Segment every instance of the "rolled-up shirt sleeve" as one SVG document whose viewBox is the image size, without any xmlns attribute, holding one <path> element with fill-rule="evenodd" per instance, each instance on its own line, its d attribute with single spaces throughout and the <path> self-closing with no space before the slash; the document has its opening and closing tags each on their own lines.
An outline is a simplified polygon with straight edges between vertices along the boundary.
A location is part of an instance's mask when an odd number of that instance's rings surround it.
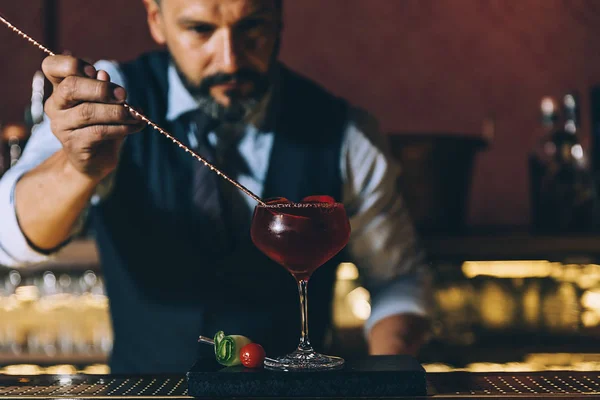
<svg viewBox="0 0 600 400">
<path fill-rule="evenodd" d="M 7 266 L 18 266 L 46 261 L 49 256 L 39 252 L 30 246 L 20 228 L 17 218 L 15 207 L 15 191 L 16 185 L 20 178 L 29 171 L 37 166 L 61 148 L 61 144 L 51 132 L 49 122 L 46 118 L 33 132 L 20 160 L 0 179 L 0 264 Z"/>
<path fill-rule="evenodd" d="M 50 120 L 44 115 L 44 121 L 35 127 L 19 161 L 3 175 L 0 181 L 0 265 L 11 267 L 17 267 L 44 262 L 50 259 L 53 255 L 40 252 L 31 246 L 20 228 L 17 217 L 15 205 L 15 190 L 17 183 L 22 176 L 39 165 L 63 147 L 60 142 L 51 131 Z M 108 61 L 99 61 L 94 67 L 107 71 L 111 77 L 111 81 L 124 87 L 123 77 L 116 63 Z M 108 194 L 112 181 L 112 175 L 98 186 L 93 200 L 97 201 Z M 86 212 L 84 211 L 73 229 L 72 234 L 80 230 L 83 225 Z"/>
<path fill-rule="evenodd" d="M 347 247 L 350 257 L 360 270 L 363 283 L 371 294 L 371 314 L 365 324 L 366 334 L 380 320 L 393 315 L 409 313 L 428 317 L 431 307 L 431 272 L 424 253 L 419 243 L 407 208 L 397 188 L 397 179 L 400 172 L 400 167 L 390 154 L 385 136 L 381 134 L 375 120 L 363 111 L 353 108 L 342 151 L 342 177 L 344 181 L 343 200 L 351 222 L 352 234 Z"/>
</svg>

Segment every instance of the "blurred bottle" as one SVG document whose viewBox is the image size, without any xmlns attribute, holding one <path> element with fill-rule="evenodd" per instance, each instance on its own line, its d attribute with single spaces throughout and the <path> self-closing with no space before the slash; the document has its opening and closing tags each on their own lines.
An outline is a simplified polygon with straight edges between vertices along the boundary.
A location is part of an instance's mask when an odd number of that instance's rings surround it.
<svg viewBox="0 0 600 400">
<path fill-rule="evenodd" d="M 596 180 L 596 181 L 600 183 L 600 85 L 594 85 L 590 91 L 590 104 L 591 126 L 591 136 L 590 140 L 592 161 L 592 166 Z"/>
<path fill-rule="evenodd" d="M 558 115 L 558 108 L 555 100 L 547 97 L 542 99 L 541 106 L 544 135 L 535 148 L 530 158 L 530 170 L 533 226 L 535 230 L 546 232 L 581 232 L 592 231 L 596 224 L 598 211 L 596 191 L 593 176 L 590 170 L 587 157 L 577 135 L 579 120 L 579 112 L 577 94 L 569 93 L 562 98 L 562 115 Z"/>
<path fill-rule="evenodd" d="M 544 176 L 545 172 L 554 161 L 554 155 L 556 151 L 556 147 L 552 139 L 553 132 L 558 118 L 558 106 L 556 100 L 551 97 L 545 97 L 541 99 L 540 107 L 542 131 L 542 138 L 535 146 L 532 153 L 529 158 L 530 190 L 531 210 L 532 226 L 536 229 L 543 225 L 544 213 L 541 207 L 541 182 Z"/>
<path fill-rule="evenodd" d="M 1 153 L 2 165 L 0 165 L 0 171 L 5 172 L 10 168 L 15 165 L 20 158 L 22 153 L 22 151 L 28 138 L 27 130 L 25 126 L 21 124 L 6 124 L 0 132 L 0 142 L 2 145 Z"/>
<path fill-rule="evenodd" d="M 32 90 L 31 101 L 25 109 L 24 120 L 22 123 L 5 125 L 4 127 L 0 126 L 0 177 L 11 167 L 15 165 L 20 158 L 26 142 L 29 136 L 29 132 L 34 132 L 37 128 L 44 118 L 44 89 L 45 79 L 42 71 L 36 71 L 32 80 Z"/>
<path fill-rule="evenodd" d="M 42 122 L 44 118 L 44 96 L 45 94 L 44 89 L 45 79 L 42 71 L 36 71 L 33 77 L 32 84 L 32 95 L 30 104 L 26 107 L 25 114 L 25 123 L 28 129 L 31 130 Z"/>
</svg>

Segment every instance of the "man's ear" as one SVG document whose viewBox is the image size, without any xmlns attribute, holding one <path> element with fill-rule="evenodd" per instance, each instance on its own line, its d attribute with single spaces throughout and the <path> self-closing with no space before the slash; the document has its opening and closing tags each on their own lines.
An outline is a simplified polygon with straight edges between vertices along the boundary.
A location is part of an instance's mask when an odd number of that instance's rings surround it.
<svg viewBox="0 0 600 400">
<path fill-rule="evenodd" d="M 142 0 L 146 9 L 147 13 L 147 20 L 151 35 L 157 44 L 164 45 L 166 42 L 166 38 L 163 17 L 160 6 L 157 4 L 156 0 Z"/>
</svg>

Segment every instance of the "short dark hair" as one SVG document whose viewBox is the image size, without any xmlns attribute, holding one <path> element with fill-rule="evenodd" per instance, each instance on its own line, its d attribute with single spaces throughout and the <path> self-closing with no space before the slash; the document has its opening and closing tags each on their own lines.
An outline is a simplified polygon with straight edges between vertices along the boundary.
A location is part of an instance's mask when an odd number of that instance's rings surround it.
<svg viewBox="0 0 600 400">
<path fill-rule="evenodd" d="M 282 12 L 283 4 L 283 0 L 275 0 L 275 4 L 276 8 L 280 13 Z M 154 0 L 156 4 L 160 6 L 161 0 Z"/>
</svg>

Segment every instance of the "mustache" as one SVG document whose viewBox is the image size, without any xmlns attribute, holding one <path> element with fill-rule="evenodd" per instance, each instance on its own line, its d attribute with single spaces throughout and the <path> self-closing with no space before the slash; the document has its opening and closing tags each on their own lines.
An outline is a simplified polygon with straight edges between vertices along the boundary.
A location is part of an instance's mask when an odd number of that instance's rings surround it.
<svg viewBox="0 0 600 400">
<path fill-rule="evenodd" d="M 207 94 L 209 90 L 212 86 L 236 82 L 251 82 L 258 86 L 266 80 L 268 80 L 266 76 L 252 69 L 244 68 L 246 69 L 241 69 L 233 73 L 224 73 L 222 72 L 213 74 L 206 77 L 202 80 L 198 88 L 201 93 Z"/>
</svg>

